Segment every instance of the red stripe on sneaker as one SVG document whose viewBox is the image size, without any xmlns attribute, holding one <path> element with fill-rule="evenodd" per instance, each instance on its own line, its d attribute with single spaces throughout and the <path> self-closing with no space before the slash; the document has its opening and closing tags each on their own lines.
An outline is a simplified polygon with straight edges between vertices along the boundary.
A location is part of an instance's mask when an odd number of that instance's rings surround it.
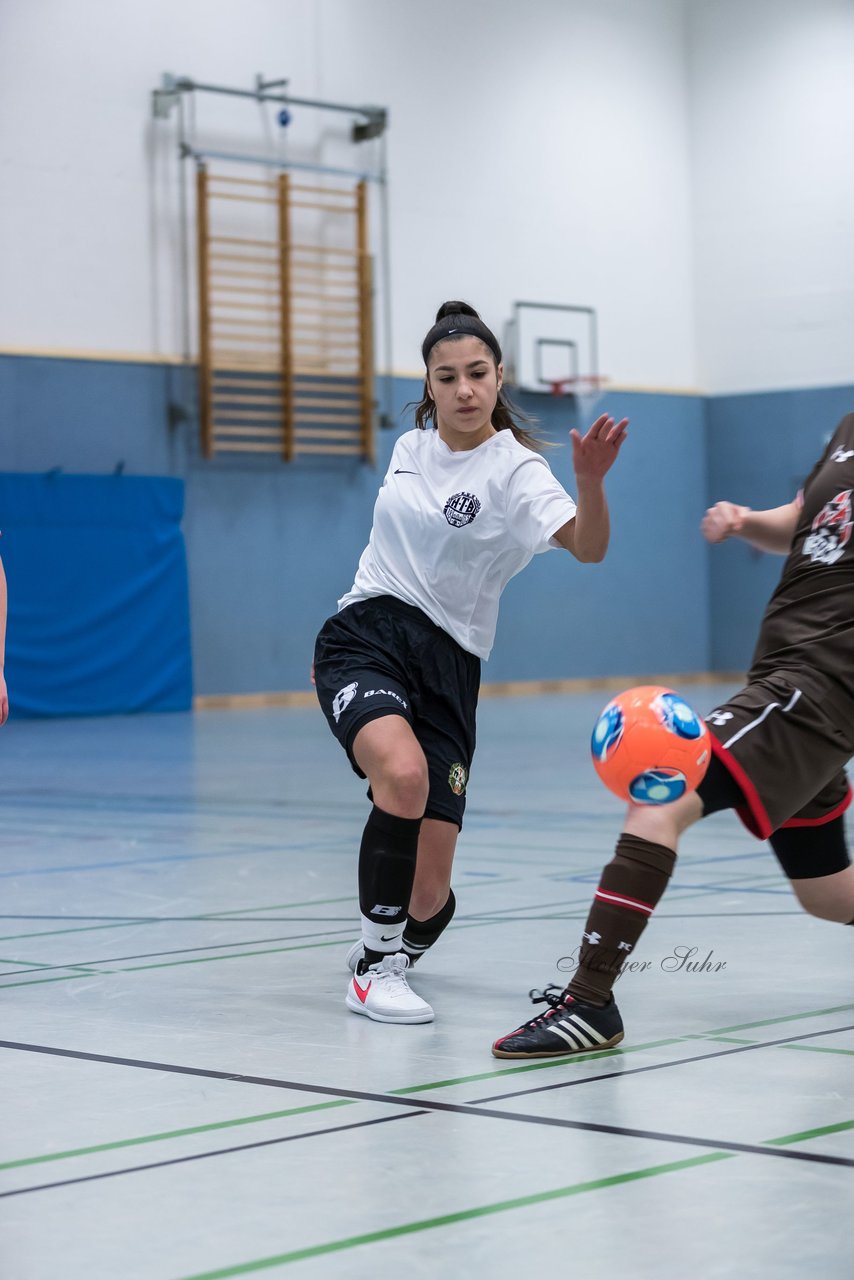
<svg viewBox="0 0 854 1280">
<path fill-rule="evenodd" d="M 596 890 L 595 898 L 601 901 L 614 905 L 637 911 L 646 915 L 651 915 L 654 909 L 653 905 L 644 902 L 608 892 L 600 888 Z"/>
<path fill-rule="evenodd" d="M 364 1005 L 372 985 L 372 981 L 369 981 L 366 987 L 362 989 L 357 982 L 355 977 L 353 977 L 352 984 L 359 999 Z"/>
</svg>

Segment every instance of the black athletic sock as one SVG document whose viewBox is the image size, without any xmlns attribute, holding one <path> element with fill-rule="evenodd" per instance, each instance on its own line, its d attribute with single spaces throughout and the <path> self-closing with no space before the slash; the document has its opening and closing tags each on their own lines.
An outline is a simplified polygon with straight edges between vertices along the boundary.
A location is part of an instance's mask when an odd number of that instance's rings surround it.
<svg viewBox="0 0 854 1280">
<path fill-rule="evenodd" d="M 414 879 L 421 819 L 408 819 L 389 814 L 374 805 L 366 823 L 361 843 L 358 874 L 360 907 L 366 958 L 370 964 L 380 961 L 383 955 L 401 950 L 403 932 Z"/>
<path fill-rule="evenodd" d="M 410 915 L 404 928 L 403 939 L 404 950 L 414 961 L 436 942 L 451 921 L 455 912 L 456 900 L 452 889 L 449 889 L 449 896 L 444 906 L 436 914 L 421 922 Z"/>
</svg>

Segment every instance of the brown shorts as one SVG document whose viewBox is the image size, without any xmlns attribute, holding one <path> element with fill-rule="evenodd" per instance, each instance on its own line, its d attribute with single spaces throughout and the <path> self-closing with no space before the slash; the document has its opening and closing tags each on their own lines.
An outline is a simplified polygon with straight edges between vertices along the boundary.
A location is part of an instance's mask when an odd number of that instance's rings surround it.
<svg viewBox="0 0 854 1280">
<path fill-rule="evenodd" d="M 712 736 L 712 750 L 740 787 L 747 803 L 736 811 L 749 832 L 765 840 L 777 829 L 823 825 L 842 814 L 850 805 L 853 796 L 844 770 L 852 752 L 853 729 L 844 732 L 832 714 L 832 692 L 828 691 L 827 705 L 799 690 L 795 675 L 779 674 L 750 683 L 705 718 Z"/>
</svg>

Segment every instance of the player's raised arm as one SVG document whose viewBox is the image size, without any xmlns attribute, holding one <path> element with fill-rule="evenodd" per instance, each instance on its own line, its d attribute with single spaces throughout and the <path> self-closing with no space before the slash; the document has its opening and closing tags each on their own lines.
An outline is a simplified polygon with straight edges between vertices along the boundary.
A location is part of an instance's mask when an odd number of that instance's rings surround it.
<svg viewBox="0 0 854 1280">
<path fill-rule="evenodd" d="M 583 437 L 574 428 L 570 433 L 573 449 L 573 465 L 575 470 L 577 511 L 574 518 L 556 532 L 555 538 L 581 562 L 601 562 L 609 545 L 610 529 L 609 514 L 604 489 L 604 477 L 613 465 L 625 439 L 628 419 L 617 422 L 607 414 L 602 414 L 592 425 Z"/>
<path fill-rule="evenodd" d="M 731 537 L 738 537 L 762 551 L 785 555 L 789 554 L 800 511 L 800 501 L 796 499 L 791 502 L 770 510 L 754 511 L 748 507 L 724 501 L 717 503 L 706 512 L 701 524 L 702 533 L 709 543 L 720 543 Z"/>
</svg>

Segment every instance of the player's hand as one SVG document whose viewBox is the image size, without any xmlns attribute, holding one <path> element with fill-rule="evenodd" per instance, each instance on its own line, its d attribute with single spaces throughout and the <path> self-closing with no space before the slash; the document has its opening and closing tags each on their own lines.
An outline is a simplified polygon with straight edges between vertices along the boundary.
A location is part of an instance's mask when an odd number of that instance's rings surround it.
<svg viewBox="0 0 854 1280">
<path fill-rule="evenodd" d="M 707 541 L 714 544 L 722 542 L 728 538 L 739 534 L 743 530 L 745 519 L 750 514 L 751 508 L 723 501 L 716 504 L 707 511 L 701 523 L 701 530 Z"/>
<path fill-rule="evenodd" d="M 602 479 L 614 463 L 625 438 L 629 419 L 625 418 L 618 423 L 607 414 L 601 414 L 583 436 L 574 428 L 570 432 L 573 450 L 573 463 L 576 479 Z"/>
<path fill-rule="evenodd" d="M 310 681 L 312 685 L 316 685 L 315 674 L 315 665 L 312 660 L 310 671 Z"/>
<path fill-rule="evenodd" d="M 0 727 L 7 722 L 9 711 L 9 706 L 7 689 L 4 676 L 2 670 L 0 670 Z"/>
</svg>

